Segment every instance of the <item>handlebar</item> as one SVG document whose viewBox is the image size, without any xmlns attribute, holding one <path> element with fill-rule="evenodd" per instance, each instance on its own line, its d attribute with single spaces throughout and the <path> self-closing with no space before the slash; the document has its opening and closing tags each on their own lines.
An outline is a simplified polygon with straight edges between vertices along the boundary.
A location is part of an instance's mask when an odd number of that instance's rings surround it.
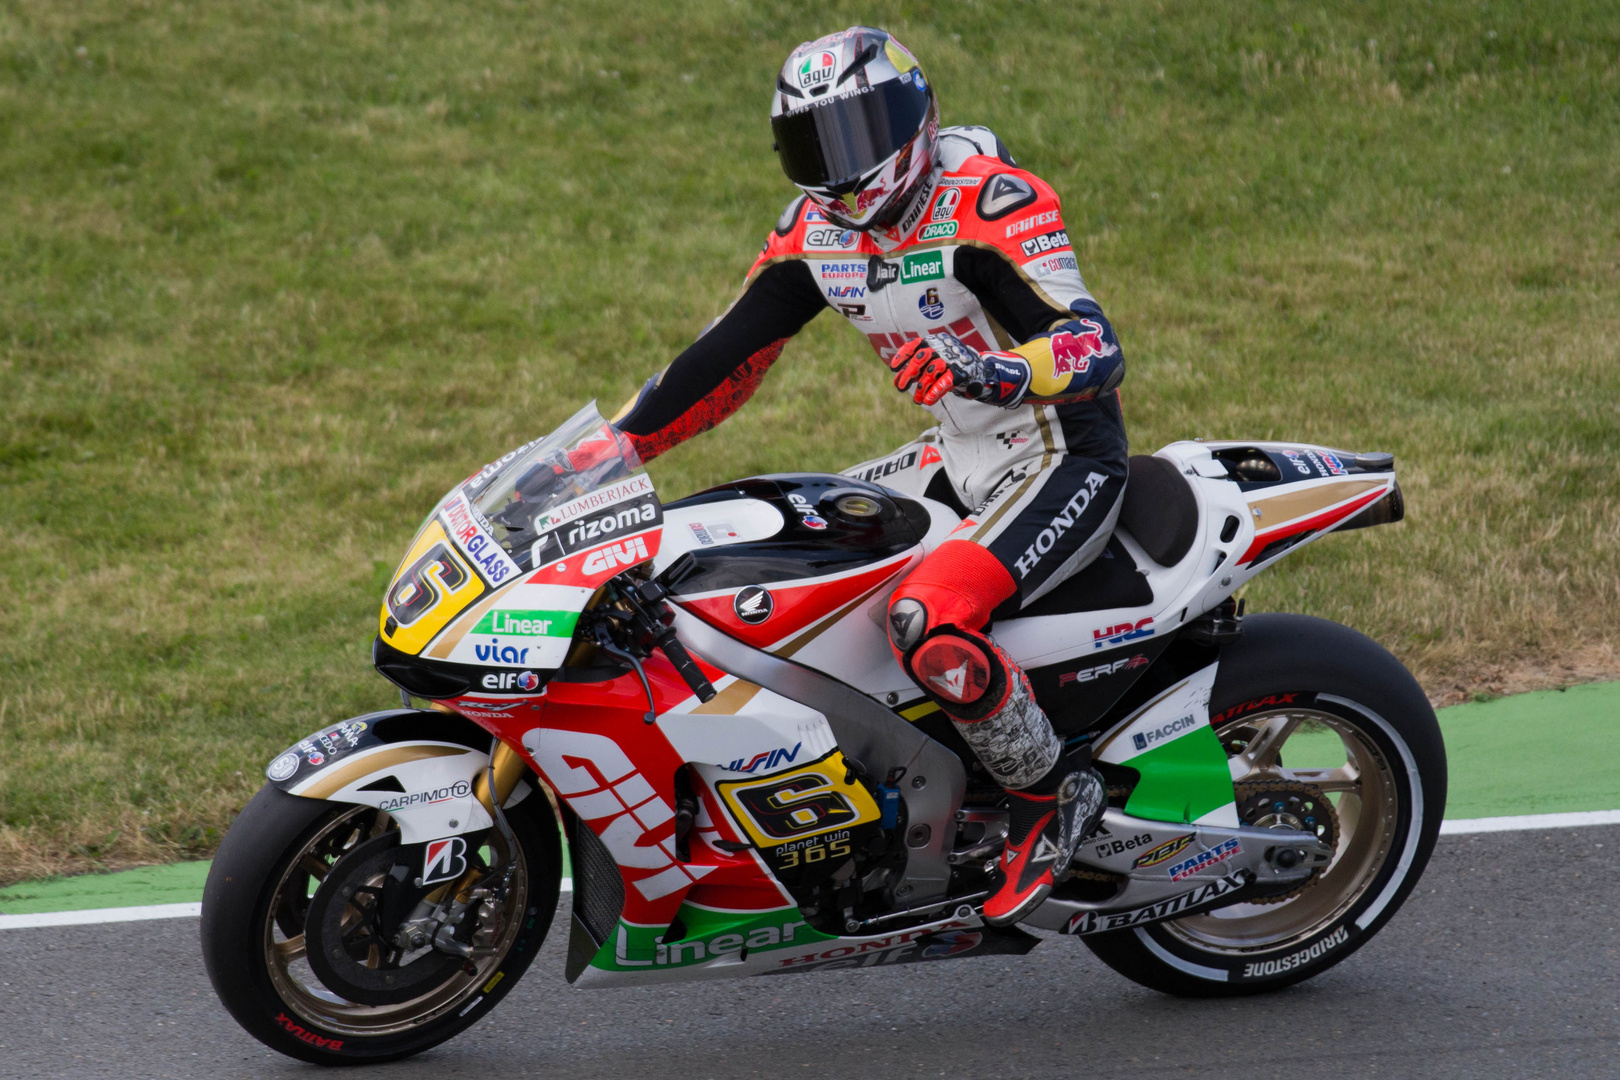
<svg viewBox="0 0 1620 1080">
<path fill-rule="evenodd" d="M 667 629 L 657 639 L 658 646 L 701 702 L 706 703 L 713 699 L 717 692 L 685 647 L 678 639 L 672 629 Z"/>
</svg>

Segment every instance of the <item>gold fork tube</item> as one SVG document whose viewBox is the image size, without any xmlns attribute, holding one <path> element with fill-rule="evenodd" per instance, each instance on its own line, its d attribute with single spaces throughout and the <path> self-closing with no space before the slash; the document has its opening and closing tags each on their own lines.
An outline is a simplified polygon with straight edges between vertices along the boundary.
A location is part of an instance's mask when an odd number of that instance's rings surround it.
<svg viewBox="0 0 1620 1080">
<path fill-rule="evenodd" d="M 493 752 L 491 763 L 494 776 L 495 800 L 491 800 L 489 788 L 489 770 L 481 771 L 474 781 L 474 794 L 487 811 L 494 817 L 496 803 L 504 805 L 525 770 L 525 765 L 519 754 L 503 742 L 497 745 Z"/>
</svg>

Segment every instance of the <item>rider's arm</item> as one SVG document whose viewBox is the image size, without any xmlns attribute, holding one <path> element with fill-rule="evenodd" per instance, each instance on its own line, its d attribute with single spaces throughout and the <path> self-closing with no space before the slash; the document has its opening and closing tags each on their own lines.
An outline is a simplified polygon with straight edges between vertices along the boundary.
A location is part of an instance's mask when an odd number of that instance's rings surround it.
<svg viewBox="0 0 1620 1080">
<path fill-rule="evenodd" d="M 768 251 L 755 265 L 741 295 L 725 313 L 663 371 L 651 378 L 614 418 L 614 426 L 629 436 L 643 462 L 713 427 L 743 405 L 751 397 L 788 340 L 826 306 L 808 266 L 798 257 L 771 258 Z"/>
<path fill-rule="evenodd" d="M 1009 351 L 1029 363 L 1029 390 L 1019 401 L 1060 401 L 1084 399 L 1112 391 L 1124 377 L 1124 360 L 1113 328 L 1082 280 L 1055 195 L 1047 185 L 1027 174 L 1018 174 L 1029 181 L 1037 196 L 1027 207 L 980 226 L 979 244 L 957 248 L 954 275 L 974 293 L 987 313 L 1018 344 Z"/>
</svg>

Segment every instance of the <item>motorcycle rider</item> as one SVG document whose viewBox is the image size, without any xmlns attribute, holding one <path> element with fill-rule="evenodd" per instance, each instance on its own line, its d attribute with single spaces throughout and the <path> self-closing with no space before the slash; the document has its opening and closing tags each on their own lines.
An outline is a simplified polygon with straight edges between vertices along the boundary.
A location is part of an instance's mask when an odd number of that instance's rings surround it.
<svg viewBox="0 0 1620 1080">
<path fill-rule="evenodd" d="M 614 422 L 645 461 L 714 426 L 750 398 L 790 337 L 829 306 L 864 333 L 895 374 L 894 385 L 931 411 L 940 423 L 891 455 L 846 471 L 966 510 L 963 522 L 895 589 L 888 608 L 890 641 L 906 673 L 945 712 L 1010 799 L 1011 832 L 984 918 L 993 923 L 1014 923 L 1044 900 L 1102 814 L 1106 791 L 1083 743 L 1066 751 L 1020 670 L 986 631 L 992 619 L 1027 606 L 1099 555 L 1115 524 L 1126 477 L 1126 438 L 1117 393 L 1124 365 L 1115 331 L 1082 281 L 1054 190 L 1018 166 L 997 137 L 985 127 L 940 128 L 936 98 L 913 54 L 885 31 L 860 25 L 798 46 L 779 71 L 770 118 L 781 165 L 802 194 L 785 209 L 730 309 L 622 408 Z"/>
</svg>

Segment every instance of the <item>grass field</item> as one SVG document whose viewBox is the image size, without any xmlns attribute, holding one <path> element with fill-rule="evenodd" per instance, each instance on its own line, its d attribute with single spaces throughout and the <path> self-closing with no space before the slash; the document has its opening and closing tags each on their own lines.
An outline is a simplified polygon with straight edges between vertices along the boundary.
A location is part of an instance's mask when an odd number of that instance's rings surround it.
<svg viewBox="0 0 1620 1080">
<path fill-rule="evenodd" d="M 1549 664 L 1619 671 L 1620 619 L 1620 10 L 1609 2 L 1271 3 L 541 3 L 3 0 L 0 25 L 0 883 L 60 870 L 205 855 L 273 752 L 321 723 L 396 700 L 367 664 L 380 588 L 428 504 L 473 467 L 599 398 L 609 410 L 723 308 L 790 190 L 774 163 L 765 116 L 773 70 L 794 43 L 863 18 L 896 28 L 926 62 L 949 122 L 984 123 L 1061 192 L 1087 280 L 1113 317 L 1130 362 L 1125 405 L 1138 451 L 1181 437 L 1290 437 L 1397 454 L 1411 512 L 1403 525 L 1321 542 L 1254 586 L 1252 608 L 1314 611 L 1385 641 L 1433 687 Z M 754 471 L 838 467 L 884 451 L 927 423 L 891 389 L 862 339 L 829 316 L 811 324 L 742 415 L 652 466 L 668 495 Z"/>
</svg>

